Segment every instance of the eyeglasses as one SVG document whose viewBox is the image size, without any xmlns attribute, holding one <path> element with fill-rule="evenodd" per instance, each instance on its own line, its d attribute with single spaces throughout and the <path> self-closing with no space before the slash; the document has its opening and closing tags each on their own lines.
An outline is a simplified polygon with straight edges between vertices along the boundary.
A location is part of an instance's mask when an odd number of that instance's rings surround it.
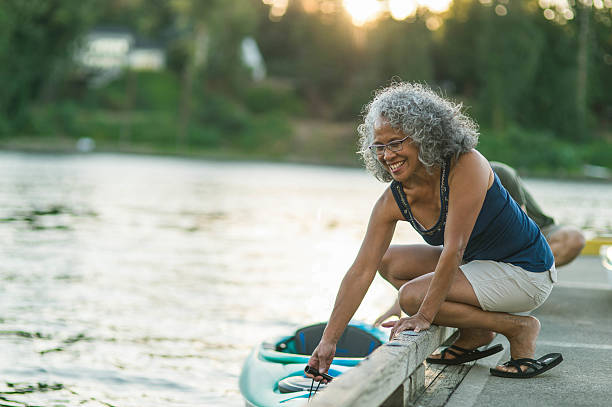
<svg viewBox="0 0 612 407">
<path fill-rule="evenodd" d="M 402 147 L 402 143 L 411 136 L 407 136 L 400 140 L 392 141 L 386 144 L 372 144 L 368 147 L 371 152 L 379 155 L 383 155 L 386 148 L 393 152 L 397 152 L 401 151 Z"/>
</svg>

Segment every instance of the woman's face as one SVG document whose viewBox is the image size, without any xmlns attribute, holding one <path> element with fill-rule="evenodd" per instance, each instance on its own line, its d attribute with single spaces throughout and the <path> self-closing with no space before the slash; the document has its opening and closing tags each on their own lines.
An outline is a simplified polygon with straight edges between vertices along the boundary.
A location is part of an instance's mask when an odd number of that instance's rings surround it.
<svg viewBox="0 0 612 407">
<path fill-rule="evenodd" d="M 391 175 L 396 180 L 401 182 L 411 176 L 422 165 L 418 159 L 418 147 L 409 137 L 401 143 L 401 149 L 396 152 L 387 147 L 381 152 L 377 153 L 377 158 L 382 165 Z M 376 120 L 374 127 L 374 139 L 373 144 L 381 145 L 404 139 L 407 135 L 392 128 L 386 119 L 380 118 Z"/>
</svg>

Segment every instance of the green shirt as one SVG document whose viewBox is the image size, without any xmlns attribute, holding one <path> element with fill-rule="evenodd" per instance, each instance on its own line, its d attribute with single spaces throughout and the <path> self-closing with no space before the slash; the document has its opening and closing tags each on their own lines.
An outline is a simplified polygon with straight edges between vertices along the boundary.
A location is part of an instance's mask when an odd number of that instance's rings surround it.
<svg viewBox="0 0 612 407">
<path fill-rule="evenodd" d="M 493 169 L 500 179 L 502 184 L 510 194 L 515 201 L 522 207 L 526 209 L 527 214 L 538 226 L 541 229 L 547 226 L 554 224 L 554 219 L 545 214 L 541 208 L 526 189 L 522 181 L 514 169 L 507 165 L 499 162 L 490 162 Z"/>
</svg>

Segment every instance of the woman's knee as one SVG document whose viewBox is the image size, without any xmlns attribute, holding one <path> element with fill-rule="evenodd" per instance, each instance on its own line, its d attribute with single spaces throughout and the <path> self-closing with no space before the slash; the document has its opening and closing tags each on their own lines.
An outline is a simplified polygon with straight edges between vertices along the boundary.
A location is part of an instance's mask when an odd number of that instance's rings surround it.
<svg viewBox="0 0 612 407">
<path fill-rule="evenodd" d="M 400 305 L 403 311 L 410 315 L 414 315 L 420 307 L 423 300 L 423 296 L 421 287 L 413 281 L 409 281 L 401 286 L 398 293 Z"/>
<path fill-rule="evenodd" d="M 386 280 L 393 283 L 393 280 L 397 280 L 397 277 L 393 275 L 393 269 L 392 265 L 397 256 L 396 255 L 394 246 L 390 246 L 385 253 L 379 265 L 378 271 L 381 276 Z"/>
</svg>

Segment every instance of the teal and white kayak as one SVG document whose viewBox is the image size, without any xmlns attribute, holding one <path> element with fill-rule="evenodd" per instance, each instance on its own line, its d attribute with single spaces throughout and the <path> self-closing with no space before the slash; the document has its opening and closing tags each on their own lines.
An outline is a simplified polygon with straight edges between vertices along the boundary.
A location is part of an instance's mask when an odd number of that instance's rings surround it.
<svg viewBox="0 0 612 407">
<path fill-rule="evenodd" d="M 239 384 L 246 406 L 261 407 L 303 405 L 305 400 L 309 396 L 312 380 L 304 375 L 304 371 L 310 356 L 319 342 L 326 324 L 324 323 L 299 328 L 294 334 L 263 342 L 254 349 L 244 363 Z M 387 341 L 388 333 L 371 325 L 359 322 L 351 322 L 344 332 L 336 347 L 336 356 L 328 372 L 333 377 L 337 377 L 360 362 L 377 347 Z M 319 391 L 324 390 L 325 384 L 321 384 Z"/>
</svg>

